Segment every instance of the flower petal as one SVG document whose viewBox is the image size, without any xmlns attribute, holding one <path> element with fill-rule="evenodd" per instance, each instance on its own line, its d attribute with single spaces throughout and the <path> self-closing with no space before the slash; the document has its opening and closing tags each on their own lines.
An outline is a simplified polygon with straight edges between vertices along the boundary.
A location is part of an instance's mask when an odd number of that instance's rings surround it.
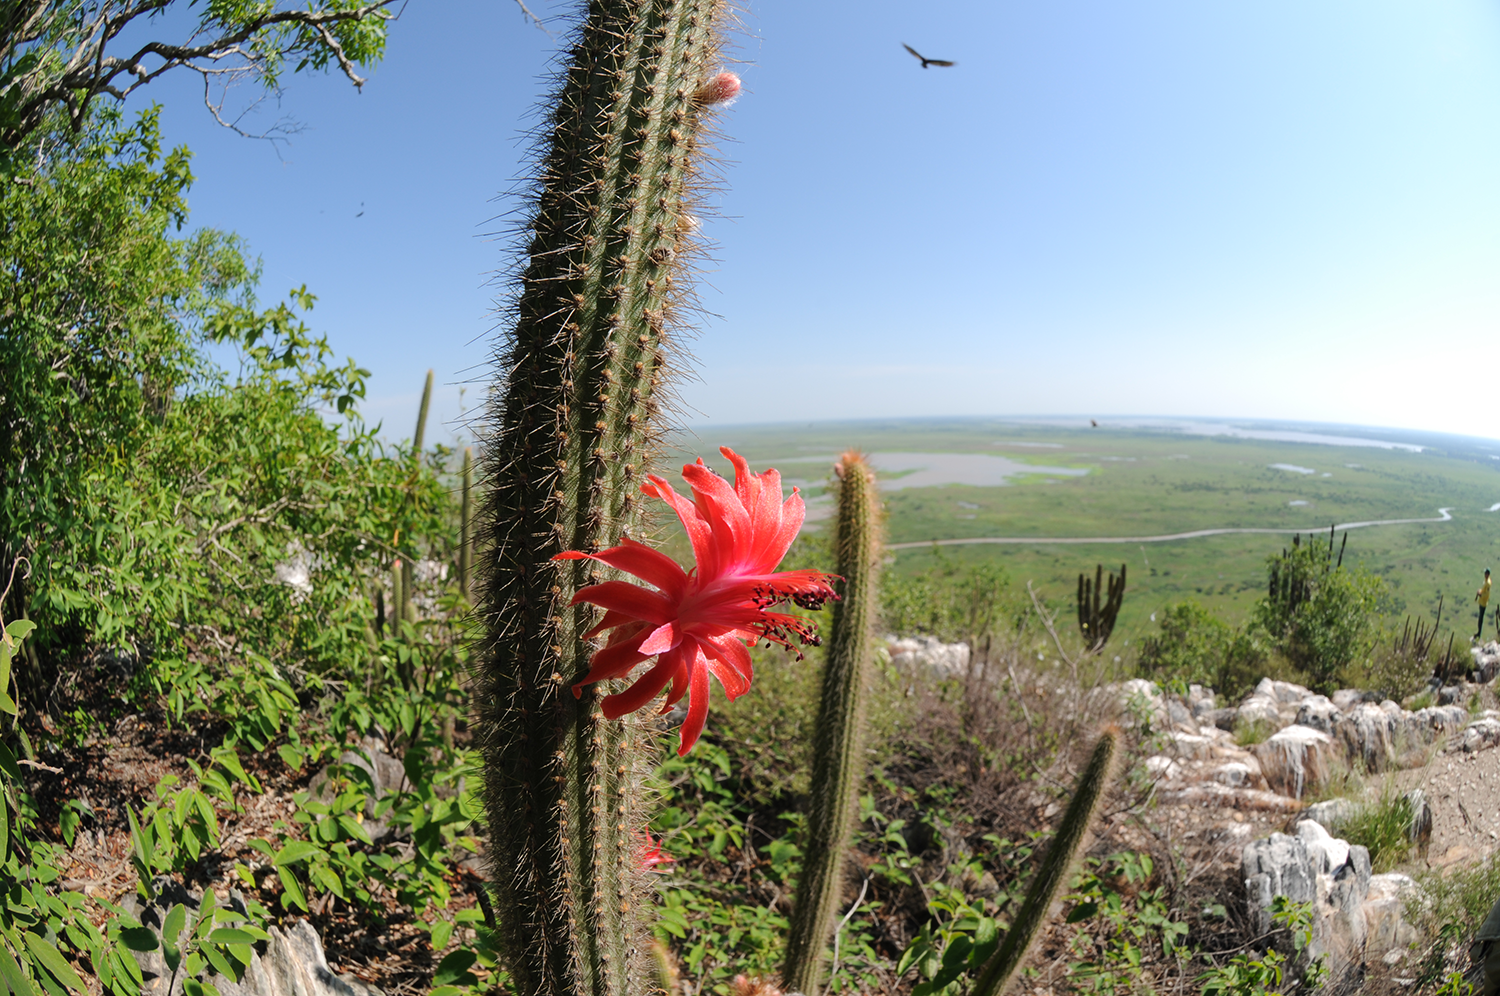
<svg viewBox="0 0 1500 996">
<path fill-rule="evenodd" d="M 693 502 L 678 494 L 665 479 L 654 475 L 648 475 L 649 483 L 641 488 L 643 493 L 663 500 L 675 511 L 683 525 L 693 547 L 695 559 L 700 575 L 705 571 L 705 562 L 715 561 L 713 532 L 710 526 L 700 515 L 697 507 Z"/>
<path fill-rule="evenodd" d="M 682 475 L 691 487 L 700 513 L 709 524 L 713 534 L 715 559 L 710 565 L 699 560 L 700 576 L 711 578 L 727 572 L 734 572 L 747 561 L 753 538 L 752 523 L 744 505 L 732 486 L 709 468 L 700 463 L 683 467 Z"/>
<path fill-rule="evenodd" d="M 654 629 L 639 646 L 640 652 L 651 655 L 664 653 L 675 648 L 683 641 L 683 635 L 678 620 L 672 619 Z"/>
<path fill-rule="evenodd" d="M 631 583 L 616 580 L 607 581 L 580 589 L 574 596 L 571 605 L 586 602 L 659 625 L 675 617 L 675 601 Z"/>
<path fill-rule="evenodd" d="M 592 559 L 629 573 L 654 586 L 670 597 L 681 597 L 688 583 L 688 575 L 675 561 L 656 550 L 623 536 L 620 545 L 592 555 L 570 551 L 555 555 L 554 560 Z"/>
<path fill-rule="evenodd" d="M 596 682 L 626 675 L 638 664 L 648 659 L 650 655 L 643 654 L 626 642 L 600 649 L 593 655 L 589 672 L 572 687 L 575 697 L 579 695 L 583 686 Z"/>
<path fill-rule="evenodd" d="M 614 719 L 640 709 L 652 700 L 673 677 L 673 672 L 681 667 L 676 658 L 663 658 L 625 691 L 607 696 L 601 702 L 601 710 L 607 718 Z"/>
<path fill-rule="evenodd" d="M 705 725 L 710 691 L 709 672 L 701 650 L 697 650 L 694 660 L 687 664 L 689 684 L 689 706 L 686 718 L 680 730 L 679 756 L 685 755 L 696 743 Z"/>
<path fill-rule="evenodd" d="M 753 665 L 750 653 L 744 642 L 731 636 L 698 637 L 698 642 L 703 645 L 705 653 L 712 659 L 716 658 L 732 668 L 742 679 L 747 689 L 753 676 Z M 721 678 L 721 683 L 728 689 L 730 685 Z"/>
</svg>

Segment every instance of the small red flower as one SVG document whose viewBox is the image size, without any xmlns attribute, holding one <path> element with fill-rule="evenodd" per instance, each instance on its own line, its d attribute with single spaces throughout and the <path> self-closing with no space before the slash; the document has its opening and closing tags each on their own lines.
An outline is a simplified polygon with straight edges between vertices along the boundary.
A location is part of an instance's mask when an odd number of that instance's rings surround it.
<svg viewBox="0 0 1500 996">
<path fill-rule="evenodd" d="M 793 643 L 817 644 L 813 630 L 797 617 L 770 607 L 788 601 L 812 610 L 837 597 L 829 583 L 833 578 L 815 570 L 775 571 L 804 522 L 805 508 L 797 488 L 783 503 L 779 473 L 773 469 L 754 476 L 743 458 L 726 447 L 719 451 L 736 466 L 734 486 L 698 461 L 681 472 L 693 492 L 692 501 L 676 493 L 666 480 L 651 474 L 642 492 L 666 501 L 681 519 L 694 549 L 696 568 L 686 572 L 666 555 L 625 537 L 619 546 L 591 555 L 569 550 L 553 559 L 593 559 L 638 577 L 656 590 L 624 581 L 608 581 L 579 590 L 572 603 L 587 602 L 606 609 L 604 617 L 584 637 L 611 631 L 607 644 L 593 655 L 590 672 L 572 688 L 576 697 L 584 685 L 629 674 L 635 666 L 655 656 L 658 661 L 625 691 L 604 697 L 601 706 L 606 717 L 615 718 L 640 709 L 668 688 L 663 713 L 687 694 L 690 706 L 680 732 L 680 756 L 692 748 L 705 725 L 712 673 L 731 701 L 749 689 L 753 674 L 748 645 L 762 639 L 797 650 Z"/>
<path fill-rule="evenodd" d="M 642 870 L 651 871 L 658 865 L 670 863 L 675 863 L 677 859 L 663 853 L 660 841 L 652 839 L 649 834 L 644 834 L 641 846 L 640 866 Z"/>
</svg>

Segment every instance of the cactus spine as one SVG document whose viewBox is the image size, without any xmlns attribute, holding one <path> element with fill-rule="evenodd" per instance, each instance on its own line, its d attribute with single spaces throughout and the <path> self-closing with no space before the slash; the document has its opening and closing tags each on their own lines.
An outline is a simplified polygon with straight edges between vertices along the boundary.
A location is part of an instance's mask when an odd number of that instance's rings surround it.
<svg viewBox="0 0 1500 996">
<path fill-rule="evenodd" d="M 818 721 L 814 737 L 808 821 L 803 849 L 806 859 L 791 918 L 783 980 L 786 989 L 814 996 L 819 992 L 825 950 L 843 892 L 845 859 L 856 818 L 858 792 L 867 771 L 863 743 L 865 705 L 874 655 L 873 629 L 878 608 L 878 576 L 882 554 L 879 501 L 873 472 L 861 453 L 846 452 L 835 469 L 840 479 L 836 529 L 837 572 L 843 579 L 840 601 L 833 608 L 832 630 L 825 664 Z"/>
<path fill-rule="evenodd" d="M 1109 727 L 1101 735 L 1083 772 L 1046 857 L 1034 876 L 1022 905 L 999 947 L 983 968 L 971 996 L 1001 996 L 1024 961 L 1047 916 L 1048 910 L 1068 881 L 1072 868 L 1107 789 L 1113 780 L 1121 733 L 1117 727 Z"/>
<path fill-rule="evenodd" d="M 688 303 L 683 258 L 694 226 L 684 207 L 706 116 L 697 96 L 717 55 L 718 0 L 592 0 L 572 44 L 546 130 L 511 331 L 497 359 L 503 380 L 487 414 L 492 430 L 483 452 L 487 487 L 477 521 L 480 532 L 477 607 L 487 631 L 476 661 L 476 700 L 485 771 L 491 885 L 499 918 L 498 941 L 515 990 L 522 994 L 621 994 L 648 990 L 651 936 L 637 916 L 653 899 L 640 867 L 641 781 L 651 756 L 649 730 L 635 719 L 605 721 L 592 685 L 575 698 L 569 687 L 587 672 L 590 646 L 581 636 L 595 620 L 591 606 L 569 604 L 576 590 L 603 578 L 605 572 L 590 561 L 553 562 L 565 550 L 593 551 L 616 543 L 632 527 L 661 395 L 663 351 L 675 312 Z"/>
<path fill-rule="evenodd" d="M 472 513 L 473 456 L 472 447 L 465 447 L 463 456 L 460 516 L 460 542 L 458 562 L 458 572 L 460 589 L 465 598 L 471 598 L 470 581 L 473 563 L 472 530 L 471 520 Z"/>
<path fill-rule="evenodd" d="M 434 381 L 434 371 L 430 368 L 427 373 L 420 403 L 418 416 L 413 439 L 413 455 L 420 455 L 424 447 L 425 432 Z"/>
</svg>

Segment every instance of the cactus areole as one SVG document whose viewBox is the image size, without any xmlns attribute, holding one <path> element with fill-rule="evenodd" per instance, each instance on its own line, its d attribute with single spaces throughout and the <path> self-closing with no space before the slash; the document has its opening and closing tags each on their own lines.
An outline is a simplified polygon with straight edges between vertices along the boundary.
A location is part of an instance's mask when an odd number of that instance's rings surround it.
<svg viewBox="0 0 1500 996">
<path fill-rule="evenodd" d="M 650 935 L 642 916 L 654 899 L 639 847 L 645 825 L 642 782 L 652 766 L 654 733 L 634 716 L 607 719 L 596 685 L 571 690 L 589 671 L 596 607 L 574 597 L 614 573 L 598 560 L 554 560 L 563 551 L 600 552 L 633 531 L 663 398 L 665 363 L 680 313 L 693 307 L 686 266 L 695 253 L 692 192 L 714 98 L 730 95 L 727 84 L 707 85 L 720 74 L 717 0 L 593 0 L 565 54 L 550 112 L 541 125 L 532 212 L 518 248 L 520 266 L 496 364 L 500 379 L 488 410 L 476 554 L 475 603 L 486 632 L 475 654 L 476 735 L 484 759 L 490 881 L 500 950 L 512 991 L 522 994 L 626 994 L 650 989 Z"/>
</svg>

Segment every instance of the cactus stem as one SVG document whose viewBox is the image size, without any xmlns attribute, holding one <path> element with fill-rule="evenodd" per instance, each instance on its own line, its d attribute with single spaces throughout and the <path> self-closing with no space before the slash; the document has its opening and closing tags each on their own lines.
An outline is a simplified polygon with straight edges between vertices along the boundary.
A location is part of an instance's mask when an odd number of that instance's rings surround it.
<svg viewBox="0 0 1500 996">
<path fill-rule="evenodd" d="M 807 856 L 792 912 L 783 975 L 784 987 L 812 996 L 819 994 L 825 948 L 843 892 L 845 858 L 856 818 L 858 793 L 867 771 L 863 743 L 865 706 L 874 651 L 873 629 L 878 605 L 878 579 L 882 554 L 880 507 L 874 474 L 863 454 L 851 451 L 844 454 L 835 468 L 839 480 L 836 543 L 838 575 L 842 577 L 841 601 L 834 604 L 831 636 L 823 676 L 819 716 L 814 736 L 807 829 L 802 852 Z"/>
<path fill-rule="evenodd" d="M 1110 726 L 1102 732 L 1079 779 L 1073 796 L 1045 858 L 1033 878 L 1022 905 L 999 947 L 984 966 L 972 992 L 972 996 L 1001 996 L 1025 960 L 1053 903 L 1068 881 L 1098 809 L 1113 779 L 1122 735 L 1118 727 Z"/>
<path fill-rule="evenodd" d="M 413 439 L 413 454 L 419 454 L 423 451 L 425 432 L 434 382 L 434 371 L 430 368 L 427 372 Z"/>
</svg>

